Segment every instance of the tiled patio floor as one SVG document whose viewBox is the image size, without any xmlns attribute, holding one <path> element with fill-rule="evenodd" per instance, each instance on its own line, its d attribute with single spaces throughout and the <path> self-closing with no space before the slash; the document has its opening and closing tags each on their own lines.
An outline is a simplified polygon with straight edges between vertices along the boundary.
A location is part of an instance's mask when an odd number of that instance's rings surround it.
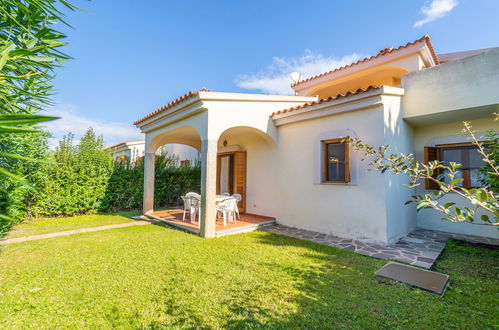
<svg viewBox="0 0 499 330">
<path fill-rule="evenodd" d="M 342 249 L 353 251 L 360 254 L 380 259 L 389 260 L 394 260 L 428 269 L 432 267 L 436 260 L 443 250 L 449 237 L 466 240 L 476 243 L 481 243 L 493 245 L 499 245 L 499 240 L 490 239 L 464 235 L 452 234 L 441 232 L 419 229 L 414 231 L 394 244 L 386 246 L 355 240 L 342 238 L 306 230 L 288 227 L 280 225 L 277 225 L 263 229 L 264 230 L 292 237 L 311 241 Z"/>
<path fill-rule="evenodd" d="M 222 218 L 217 218 L 216 231 L 217 236 L 221 236 L 225 235 L 254 230 L 266 226 L 275 224 L 275 218 L 248 214 L 241 214 L 239 219 L 237 219 L 236 223 L 228 223 L 224 227 Z M 199 226 L 198 219 L 193 223 L 191 223 L 189 215 L 187 213 L 185 221 L 182 220 L 183 214 L 183 209 L 173 209 L 175 210 L 155 211 L 150 215 L 152 218 L 160 220 L 169 224 L 195 233 L 199 233 Z"/>
</svg>

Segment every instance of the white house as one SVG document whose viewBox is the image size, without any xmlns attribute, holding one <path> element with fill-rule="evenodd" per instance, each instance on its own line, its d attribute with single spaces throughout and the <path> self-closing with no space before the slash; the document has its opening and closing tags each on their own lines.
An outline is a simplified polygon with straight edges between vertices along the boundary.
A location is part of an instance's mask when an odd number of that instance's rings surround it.
<svg viewBox="0 0 499 330">
<path fill-rule="evenodd" d="M 116 144 L 105 149 L 110 151 L 114 159 L 128 159 L 135 161 L 136 159 L 144 156 L 145 144 L 145 140 L 136 140 L 132 141 L 127 141 Z M 180 165 L 187 165 L 194 164 L 199 158 L 199 153 L 195 148 L 181 144 L 166 144 L 157 149 L 157 154 L 166 154 L 178 158 Z"/>
<path fill-rule="evenodd" d="M 157 148 L 166 143 L 178 143 L 192 146 L 201 152 L 202 179 L 201 184 L 202 203 L 199 232 L 204 237 L 217 236 L 215 200 L 217 194 L 225 190 L 243 195 L 239 208 L 245 213 L 275 218 L 278 223 L 342 237 L 366 240 L 385 244 L 394 242 L 418 227 L 493 237 L 498 237 L 497 228 L 480 224 L 444 222 L 433 209 L 417 213 L 413 205 L 403 205 L 415 191 L 406 187 L 406 178 L 368 170 L 368 163 L 361 160 L 361 155 L 340 140 L 344 135 L 357 136 L 372 146 L 391 145 L 394 152 L 405 153 L 413 152 L 422 161 L 426 146 L 443 161 L 457 160 L 464 164 L 463 176 L 467 176 L 466 185 L 478 185 L 473 175 L 481 163 L 475 161 L 475 152 L 462 132 L 462 120 L 471 120 L 475 128 L 482 131 L 499 128 L 497 122 L 493 122 L 491 113 L 499 109 L 499 48 L 437 56 L 429 37 L 425 37 L 397 48 L 387 47 L 376 55 L 293 84 L 296 96 L 226 93 L 203 90 L 190 92 L 135 122 L 145 135 L 145 161 L 144 214 L 153 214 L 154 178 L 154 161 Z"/>
<path fill-rule="evenodd" d="M 115 160 L 125 159 L 129 160 L 134 161 L 138 158 L 144 156 L 145 144 L 145 140 L 134 140 L 132 141 L 127 141 L 116 144 L 106 148 L 105 150 L 109 150 L 111 154 Z"/>
</svg>

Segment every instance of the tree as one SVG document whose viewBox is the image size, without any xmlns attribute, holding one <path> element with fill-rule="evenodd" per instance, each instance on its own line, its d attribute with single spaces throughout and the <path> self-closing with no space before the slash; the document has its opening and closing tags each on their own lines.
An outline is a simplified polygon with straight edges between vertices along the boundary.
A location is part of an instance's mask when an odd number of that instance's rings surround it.
<svg viewBox="0 0 499 330">
<path fill-rule="evenodd" d="M 26 127 L 44 121 L 55 119 L 54 117 L 34 115 L 45 106 L 51 103 L 50 96 L 54 90 L 51 81 L 54 76 L 54 69 L 61 65 L 62 61 L 70 58 L 59 49 L 67 45 L 63 40 L 66 36 L 53 28 L 56 23 L 65 23 L 63 13 L 57 8 L 61 6 L 71 10 L 76 8 L 66 0 L 0 0 L 0 134 L 28 134 L 38 131 L 36 128 Z M 0 167 L 0 176 L 7 176 L 16 180 L 20 179 L 4 167 Z M 10 147 L 13 153 L 2 152 L 1 157 L 10 157 L 16 158 L 16 145 Z"/>
<path fill-rule="evenodd" d="M 388 172 L 397 175 L 403 174 L 409 178 L 408 188 L 414 188 L 420 185 L 425 180 L 430 180 L 436 183 L 440 189 L 434 191 L 433 194 L 415 195 L 405 204 L 414 202 L 418 211 L 425 209 L 434 209 L 444 214 L 443 220 L 455 222 L 474 222 L 478 208 L 487 211 L 490 215 L 481 215 L 481 221 L 495 225 L 499 225 L 499 197 L 496 193 L 498 188 L 497 183 L 499 179 L 499 167 L 497 149 L 497 135 L 489 132 L 490 143 L 479 142 L 469 122 L 465 122 L 463 131 L 469 134 L 478 151 L 483 157 L 485 165 L 481 171 L 485 176 L 484 182 L 487 184 L 483 187 L 474 189 L 467 189 L 460 186 L 464 179 L 458 178 L 458 170 L 463 165 L 452 162 L 447 165 L 440 161 L 431 161 L 426 164 L 415 160 L 414 154 L 390 154 L 388 145 L 375 148 L 363 143 L 360 138 L 344 137 L 345 141 L 349 142 L 354 149 L 364 153 L 364 159 L 369 158 L 371 167 L 378 170 L 382 173 Z M 440 203 L 441 198 L 450 193 L 455 193 L 471 203 L 474 207 L 457 207 L 454 202 Z M 499 116 L 495 113 L 496 122 Z"/>
<path fill-rule="evenodd" d="M 74 10 L 74 6 L 66 0 L 0 0 L 0 165 L 0 234 L 15 218 L 20 219 L 23 212 L 20 201 L 27 197 L 27 190 L 32 189 L 28 184 L 30 175 L 34 175 L 36 165 L 47 150 L 46 135 L 33 125 L 44 121 L 56 119 L 55 117 L 37 115 L 36 113 L 51 102 L 50 97 L 53 91 L 52 80 L 54 76 L 54 69 L 61 65 L 63 61 L 70 58 L 60 50 L 68 44 L 63 42 L 65 35 L 53 28 L 58 23 L 64 23 L 64 15 L 59 8 Z M 33 151 L 33 146 L 39 149 Z M 30 166 L 27 162 L 34 163 Z"/>
</svg>

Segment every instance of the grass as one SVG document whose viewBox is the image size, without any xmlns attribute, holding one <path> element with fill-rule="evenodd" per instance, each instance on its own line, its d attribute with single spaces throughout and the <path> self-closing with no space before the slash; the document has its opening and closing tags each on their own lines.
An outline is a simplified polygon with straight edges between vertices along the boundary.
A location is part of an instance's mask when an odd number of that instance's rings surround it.
<svg viewBox="0 0 499 330">
<path fill-rule="evenodd" d="M 498 250 L 483 246 L 475 246 L 459 241 L 450 241 L 435 269 L 451 275 L 451 285 L 443 298 L 391 281 L 378 278 L 373 273 L 386 262 L 346 251 L 261 231 L 213 239 L 207 239 L 158 225 L 147 225 L 94 232 L 8 245 L 0 248 L 0 324 L 7 328 L 181 328 L 458 328 L 497 328 L 499 324 L 497 305 L 498 297 Z"/>
<path fill-rule="evenodd" d="M 14 227 L 8 234 L 6 238 L 12 238 L 30 236 L 65 231 L 77 229 L 95 227 L 123 223 L 135 221 L 129 217 L 142 214 L 138 211 L 129 211 L 110 214 L 102 214 L 84 215 L 71 217 L 43 218 L 25 221 L 14 226 Z"/>
</svg>

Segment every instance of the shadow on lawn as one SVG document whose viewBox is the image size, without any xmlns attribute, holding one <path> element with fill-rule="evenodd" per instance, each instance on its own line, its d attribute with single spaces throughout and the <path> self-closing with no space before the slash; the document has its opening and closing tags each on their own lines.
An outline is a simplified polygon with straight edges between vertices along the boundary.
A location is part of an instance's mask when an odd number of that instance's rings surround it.
<svg viewBox="0 0 499 330">
<path fill-rule="evenodd" d="M 277 263 L 266 263 L 267 267 L 283 273 L 294 282 L 294 287 L 299 293 L 291 299 L 297 309 L 291 313 L 284 315 L 275 315 L 271 309 L 258 306 L 253 298 L 255 294 L 252 290 L 234 292 L 235 301 L 231 301 L 230 311 L 241 318 L 228 320 L 223 327 L 232 328 L 265 328 L 269 327 L 282 329 L 293 328 L 330 328 L 355 324 L 359 326 L 363 324 L 358 315 L 373 319 L 377 317 L 374 310 L 359 314 L 359 310 L 355 308 L 344 308 L 338 309 L 338 307 L 345 304 L 345 298 L 356 301 L 355 305 L 365 302 L 365 296 L 369 294 L 369 286 L 378 286 L 381 281 L 372 274 L 384 262 L 354 254 L 350 252 L 315 243 L 270 233 L 260 236 L 260 243 L 274 245 L 277 249 L 286 246 L 305 248 L 301 256 L 313 261 L 306 265 L 297 267 L 287 266 Z M 364 277 L 362 281 L 353 280 L 359 276 Z M 365 323 L 364 326 L 372 326 L 372 323 Z"/>
<path fill-rule="evenodd" d="M 261 273 L 282 274 L 282 279 L 275 278 L 270 285 L 263 284 L 249 287 L 236 286 L 228 292 L 221 305 L 227 308 L 228 314 L 216 327 L 235 329 L 260 328 L 275 328 L 279 329 L 298 328 L 323 328 L 344 327 L 352 325 L 372 327 L 373 322 L 363 323 L 359 316 L 371 321 L 377 319 L 377 310 L 366 307 L 365 295 L 370 295 L 369 287 L 377 286 L 380 281 L 372 274 L 383 262 L 378 260 L 356 255 L 351 252 L 337 249 L 315 243 L 266 232 L 258 232 L 256 242 L 276 246 L 276 253 L 283 247 L 298 247 L 298 258 L 304 258 L 308 261 L 303 264 L 299 262 L 294 266 L 270 260 L 257 265 L 271 271 Z M 207 324 L 207 319 L 217 318 L 211 315 L 203 316 L 201 311 L 189 306 L 180 307 L 176 300 L 191 292 L 182 292 L 182 282 L 174 285 L 168 284 L 168 291 L 176 299 L 166 299 L 164 313 L 171 318 L 167 323 L 153 322 L 147 326 L 151 328 L 175 327 L 184 328 L 211 328 L 213 324 Z M 344 303 L 345 298 L 353 299 L 354 305 L 350 303 L 342 308 L 337 308 Z M 364 304 L 362 314 L 354 307 Z M 282 307 L 274 308 L 279 305 L 289 305 L 289 311 Z M 368 278 L 360 281 L 354 279 L 359 276 Z M 283 280 L 292 282 L 291 289 L 288 282 L 279 283 Z M 291 294 L 286 290 L 293 290 Z"/>
</svg>

